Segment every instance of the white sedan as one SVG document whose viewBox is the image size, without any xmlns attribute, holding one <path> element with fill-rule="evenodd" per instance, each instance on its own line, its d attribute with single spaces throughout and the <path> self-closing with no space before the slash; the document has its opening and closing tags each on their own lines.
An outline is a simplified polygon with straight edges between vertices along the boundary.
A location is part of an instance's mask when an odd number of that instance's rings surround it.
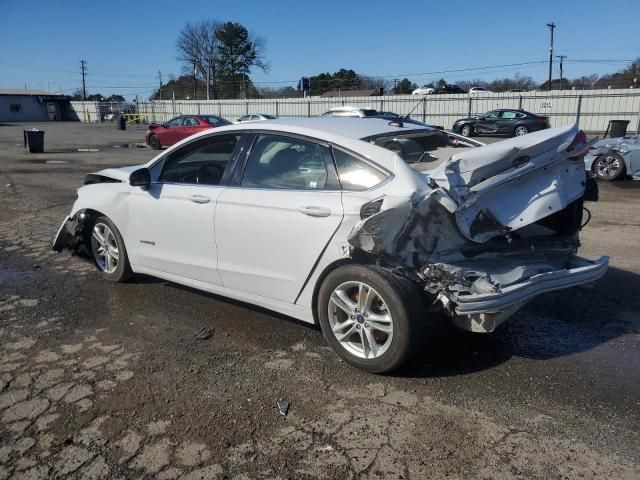
<svg viewBox="0 0 640 480">
<path fill-rule="evenodd" d="M 551 129 L 477 148 L 436 129 L 378 119 L 319 118 L 278 120 L 226 126 L 196 134 L 166 150 L 145 165 L 108 169 L 88 175 L 68 218 L 63 223 L 52 247 L 56 250 L 67 248 L 89 255 L 106 281 L 124 281 L 139 272 L 263 307 L 312 323 L 319 323 L 329 344 L 346 361 L 369 372 L 388 372 L 400 366 L 421 344 L 434 314 L 446 314 L 456 326 L 472 331 L 489 332 L 537 294 L 594 281 L 606 272 L 607 258 L 591 261 L 576 256 L 587 179 L 581 158 L 587 149 L 585 136 L 574 127 Z M 428 172 L 417 172 L 404 160 L 440 166 Z"/>
<path fill-rule="evenodd" d="M 420 87 L 414 90 L 413 90 L 411 94 L 414 95 L 431 95 L 435 94 L 435 88 L 431 87 Z"/>
</svg>

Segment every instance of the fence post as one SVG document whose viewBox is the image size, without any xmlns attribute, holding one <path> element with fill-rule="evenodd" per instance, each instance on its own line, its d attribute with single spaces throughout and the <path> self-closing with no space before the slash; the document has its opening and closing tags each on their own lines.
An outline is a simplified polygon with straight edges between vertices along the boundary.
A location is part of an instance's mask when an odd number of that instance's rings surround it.
<svg viewBox="0 0 640 480">
<path fill-rule="evenodd" d="M 473 97 L 469 96 L 468 101 L 468 116 L 471 117 L 472 111 L 472 98 Z"/>
<path fill-rule="evenodd" d="M 245 114 L 249 114 L 249 103 L 247 100 L 245 103 Z"/>
<path fill-rule="evenodd" d="M 382 96 L 380 99 L 380 112 L 384 111 L 384 101 Z"/>
<path fill-rule="evenodd" d="M 581 93 L 580 95 L 578 95 L 577 109 L 576 114 L 576 118 L 575 122 L 579 125 L 581 113 L 582 95 Z"/>
<path fill-rule="evenodd" d="M 309 99 L 307 102 L 307 116 L 310 117 L 311 117 L 311 105 L 310 107 L 311 103 Z"/>
<path fill-rule="evenodd" d="M 427 97 L 423 96 L 422 101 L 422 122 L 425 123 L 426 123 L 426 98 Z"/>
<path fill-rule="evenodd" d="M 275 101 L 275 116 L 278 117 L 279 117 L 279 106 L 277 98 Z"/>
<path fill-rule="evenodd" d="M 519 104 L 518 109 L 521 110 L 522 110 L 523 106 L 523 97 L 521 94 L 519 97 Z"/>
<path fill-rule="evenodd" d="M 636 135 L 640 134 L 640 106 L 639 104 L 638 111 L 636 127 Z"/>
</svg>

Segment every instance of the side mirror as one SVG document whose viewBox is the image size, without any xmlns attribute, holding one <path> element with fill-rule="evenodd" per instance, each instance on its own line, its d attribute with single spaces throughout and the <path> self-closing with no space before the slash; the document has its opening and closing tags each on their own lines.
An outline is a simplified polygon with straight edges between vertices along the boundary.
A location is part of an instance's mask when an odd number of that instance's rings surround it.
<svg viewBox="0 0 640 480">
<path fill-rule="evenodd" d="M 168 123 L 164 122 L 166 123 L 162 123 L 160 126 L 166 129 L 167 128 L 169 127 Z"/>
<path fill-rule="evenodd" d="M 151 177 L 149 169 L 144 167 L 134 171 L 130 174 L 129 181 L 130 186 L 136 186 L 141 187 L 144 189 L 149 189 L 151 182 Z"/>
</svg>

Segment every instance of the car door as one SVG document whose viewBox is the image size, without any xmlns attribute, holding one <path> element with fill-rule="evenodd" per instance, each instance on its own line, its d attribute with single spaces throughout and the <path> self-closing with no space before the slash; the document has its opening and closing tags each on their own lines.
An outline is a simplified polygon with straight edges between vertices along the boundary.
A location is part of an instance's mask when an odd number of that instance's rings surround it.
<svg viewBox="0 0 640 480">
<path fill-rule="evenodd" d="M 204 122 L 201 124 L 199 119 L 195 117 L 190 116 L 184 118 L 184 122 L 181 134 L 182 138 L 180 139 L 186 138 L 209 128 Z"/>
<path fill-rule="evenodd" d="M 255 136 L 242 173 L 219 197 L 216 209 L 216 241 L 218 248 L 218 269 L 225 287 L 289 303 L 293 303 L 321 254 L 340 224 L 343 214 L 341 196 L 329 146 L 319 141 L 277 133 L 260 133 Z"/>
<path fill-rule="evenodd" d="M 500 116 L 497 122 L 498 128 L 497 133 L 506 134 L 511 134 L 514 132 L 519 115 L 517 111 L 504 110 L 500 112 Z"/>
<path fill-rule="evenodd" d="M 164 131 L 160 133 L 160 141 L 162 145 L 169 146 L 179 141 L 180 135 L 184 120 L 184 117 L 175 117 L 166 123 Z"/>
<path fill-rule="evenodd" d="M 132 194 L 132 227 L 130 247 L 133 251 L 132 259 L 136 265 L 190 279 L 220 285 L 221 281 L 217 269 L 217 252 L 214 229 L 216 202 L 224 189 L 228 172 L 240 148 L 242 135 L 236 133 L 211 136 L 189 143 L 166 155 L 151 168 L 152 183 L 149 189 L 136 188 Z"/>
<path fill-rule="evenodd" d="M 478 119 L 476 126 L 476 131 L 479 133 L 487 133 L 491 134 L 497 132 L 498 128 L 497 122 L 499 117 L 500 112 L 496 111 L 490 111 Z"/>
</svg>

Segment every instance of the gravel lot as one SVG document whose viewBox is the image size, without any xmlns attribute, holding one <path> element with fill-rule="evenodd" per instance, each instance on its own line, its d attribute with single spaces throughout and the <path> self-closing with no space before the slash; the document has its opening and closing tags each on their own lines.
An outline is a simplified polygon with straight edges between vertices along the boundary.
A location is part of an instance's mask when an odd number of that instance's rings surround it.
<svg viewBox="0 0 640 480">
<path fill-rule="evenodd" d="M 403 370 L 389 377 L 367 375 L 342 363 L 325 344 L 318 329 L 260 309 L 143 276 L 125 284 L 111 285 L 100 279 L 92 266 L 79 258 L 49 251 L 49 242 L 72 203 L 85 173 L 109 166 L 143 163 L 156 152 L 130 145 L 143 141 L 144 128 L 116 131 L 114 125 L 44 124 L 47 154 L 28 154 L 22 147 L 22 125 L 0 125 L 0 381 L 0 478 L 188 478 L 378 478 L 391 479 L 440 478 L 533 479 L 595 478 L 640 479 L 640 181 L 601 185 L 601 202 L 589 205 L 594 218 L 583 232 L 584 256 L 611 255 L 611 270 L 593 289 L 574 289 L 537 298 L 492 335 L 475 335 L 458 331 L 440 319 L 433 319 L 432 334 L 420 355 Z M 287 416 L 278 415 L 276 401 L 283 398 L 290 404 Z M 214 330 L 210 339 L 200 341 L 195 335 L 204 326 Z M 78 148 L 99 149 L 95 152 L 77 152 Z"/>
</svg>

